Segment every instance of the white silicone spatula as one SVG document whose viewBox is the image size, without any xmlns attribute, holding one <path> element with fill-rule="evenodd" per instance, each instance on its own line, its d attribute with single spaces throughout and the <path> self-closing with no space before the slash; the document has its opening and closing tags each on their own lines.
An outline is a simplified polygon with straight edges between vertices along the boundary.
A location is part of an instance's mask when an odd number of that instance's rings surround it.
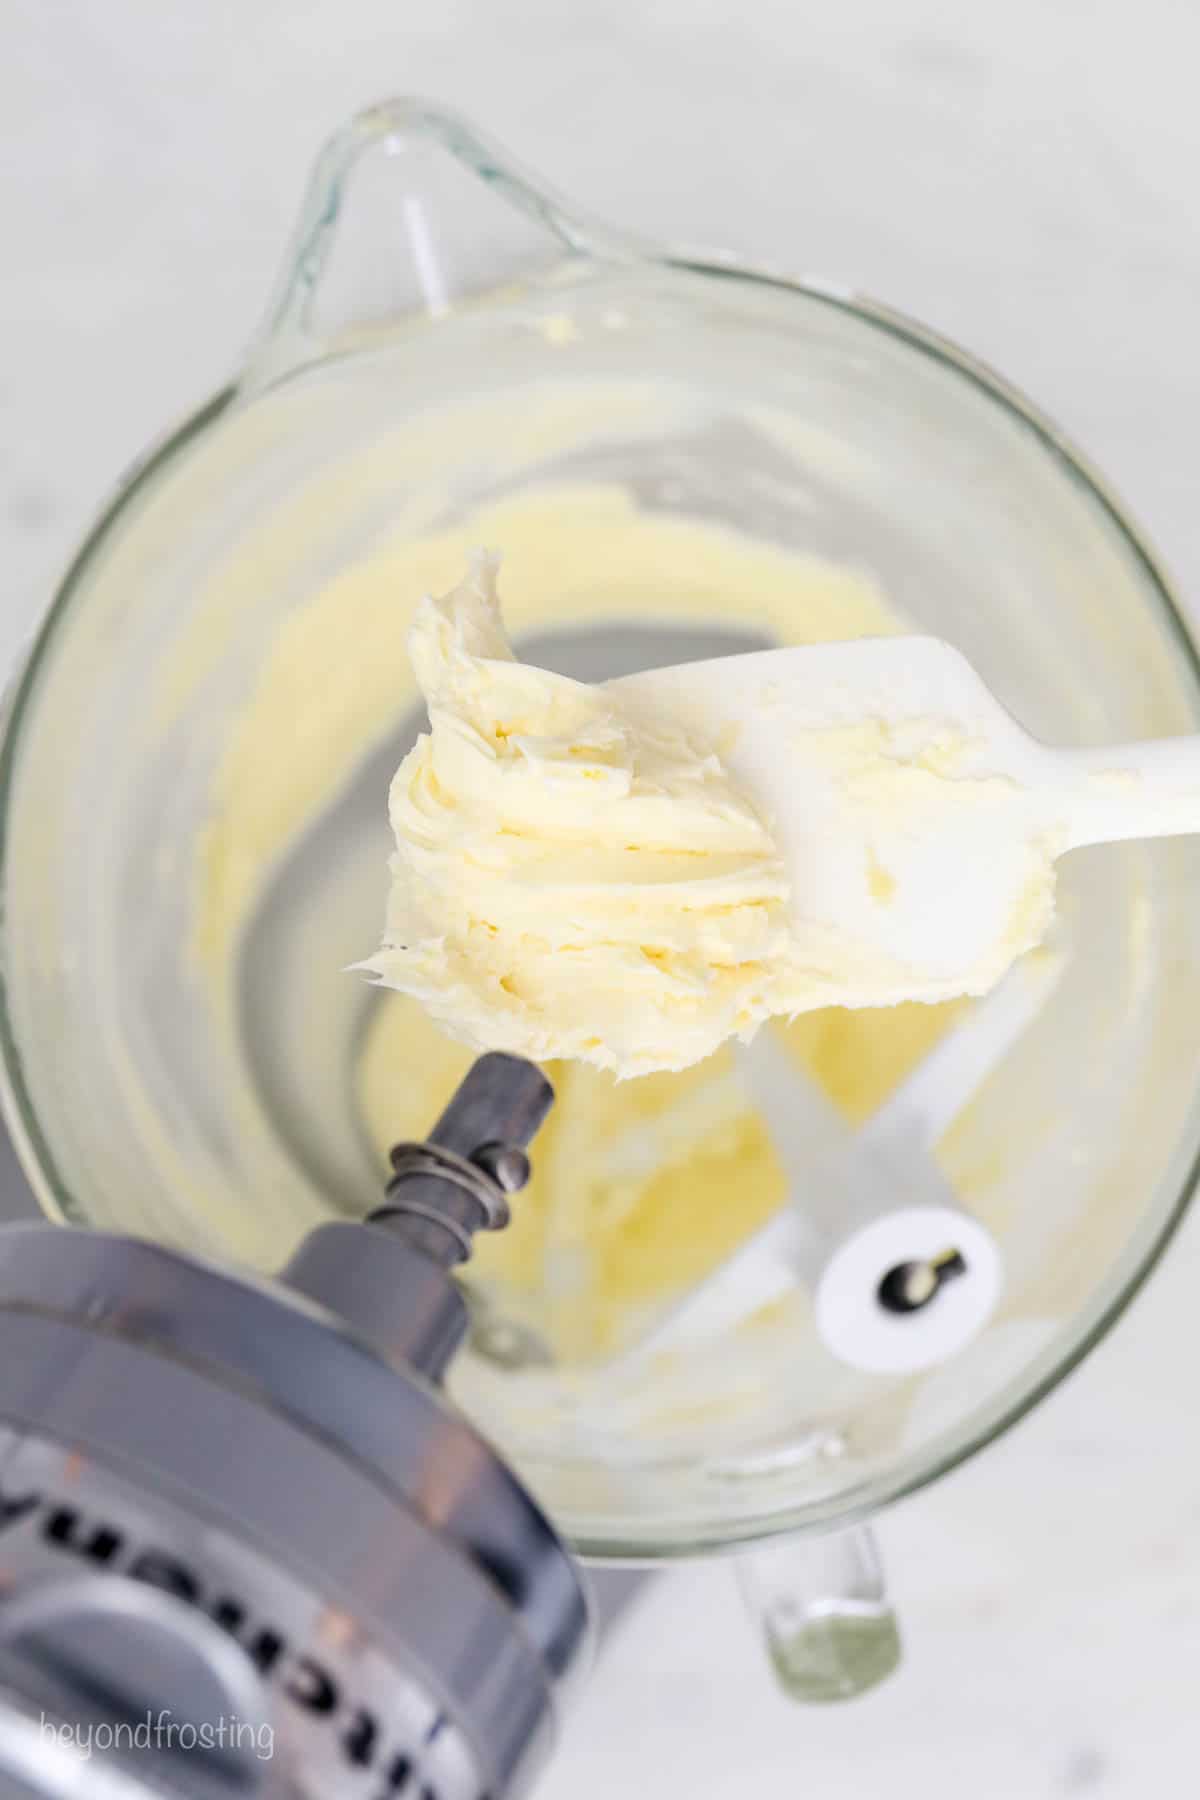
<svg viewBox="0 0 1200 1800">
<path fill-rule="evenodd" d="M 1200 832 L 1200 735 L 1103 749 L 1057 750 L 1041 745 L 1018 725 L 959 652 L 933 637 L 894 637 L 758 652 L 642 673 L 610 684 L 630 713 L 673 718 L 711 743 L 772 827 L 791 878 L 793 917 L 809 931 L 829 933 L 862 955 L 865 1000 L 849 989 L 840 997 L 850 1004 L 937 997 L 987 987 L 1004 971 L 1004 944 L 1021 937 L 1022 907 L 1035 905 L 1049 862 L 1070 849 L 1094 843 Z M 1032 942 L 1027 932 L 1011 954 Z"/>
</svg>

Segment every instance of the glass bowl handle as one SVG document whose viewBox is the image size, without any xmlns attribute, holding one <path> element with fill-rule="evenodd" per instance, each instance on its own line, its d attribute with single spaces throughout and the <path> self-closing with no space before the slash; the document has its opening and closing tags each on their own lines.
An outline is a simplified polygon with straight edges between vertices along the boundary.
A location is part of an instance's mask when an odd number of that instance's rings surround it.
<svg viewBox="0 0 1200 1800">
<path fill-rule="evenodd" d="M 654 254 L 653 248 L 588 217 L 453 112 L 416 98 L 395 98 L 365 109 L 328 140 L 313 166 L 301 210 L 264 316 L 245 363 L 238 390 L 247 395 L 342 348 L 359 347 L 381 330 L 432 322 L 461 303 L 575 258 L 636 261 Z"/>
<path fill-rule="evenodd" d="M 824 1533 L 794 1536 L 739 1554 L 735 1563 L 745 1606 L 763 1640 L 779 1687 L 792 1701 L 809 1704 L 850 1699 L 878 1685 L 900 1665 L 901 1643 L 897 1621 L 888 1599 L 883 1567 L 874 1535 L 867 1525 Z"/>
</svg>

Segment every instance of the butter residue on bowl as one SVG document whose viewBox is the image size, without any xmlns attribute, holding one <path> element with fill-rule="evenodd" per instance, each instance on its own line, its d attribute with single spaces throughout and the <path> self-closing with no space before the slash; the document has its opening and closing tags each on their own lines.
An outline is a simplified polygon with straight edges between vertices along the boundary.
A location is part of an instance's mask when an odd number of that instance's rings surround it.
<svg viewBox="0 0 1200 1800">
<path fill-rule="evenodd" d="M 637 625 L 681 635 L 729 627 L 775 643 L 811 643 L 901 632 L 906 626 L 869 572 L 738 531 L 714 518 L 642 505 L 625 489 L 606 483 L 549 481 L 452 510 L 440 490 L 354 560 L 320 580 L 300 521 L 319 514 L 327 529 L 348 530 L 342 510 L 365 483 L 363 472 L 336 473 L 336 493 L 322 486 L 248 545 L 219 589 L 231 618 L 293 579 L 305 598 L 284 610 L 248 694 L 237 705 L 211 796 L 211 825 L 195 852 L 194 909 L 198 976 L 220 1026 L 243 1115 L 238 1148 L 259 1197 L 279 1197 L 276 1209 L 234 1206 L 228 1186 L 211 1186 L 203 1205 L 245 1260 L 276 1267 L 282 1242 L 345 1203 L 345 1192 L 306 1187 L 261 1102 L 242 1034 L 239 980 L 249 925 L 296 843 L 316 821 L 335 816 L 366 757 L 406 720 L 419 698 L 404 643 L 420 594 L 446 588 L 479 542 L 504 545 L 505 616 L 519 647 L 547 631 L 589 633 Z M 477 1238 L 473 1277 L 503 1313 L 527 1321 L 567 1363 L 583 1362 L 619 1349 L 639 1316 L 698 1283 L 786 1201 L 787 1182 L 729 1050 L 686 1071 L 623 1082 L 578 1060 L 548 1065 L 559 1099 L 538 1140 L 532 1179 L 507 1230 Z M 339 969 L 372 927 L 388 840 L 382 804 L 377 826 L 351 868 L 337 867 L 312 906 L 311 929 L 286 933 L 286 977 L 308 1027 L 300 1034 L 312 1110 L 347 1093 L 380 1173 L 396 1140 L 422 1137 L 471 1062 L 471 1049 L 447 1036 L 415 998 L 380 989 L 359 1032 L 349 1035 L 330 995 L 355 986 Z M 801 1079 L 815 1079 L 848 1119 L 862 1121 L 929 1050 L 956 1015 L 956 1006 L 907 1005 L 876 1011 L 820 1010 L 779 1029 Z M 214 653 L 205 639 L 181 641 L 173 671 L 182 679 Z M 453 419 L 453 442 L 481 432 L 475 413 Z M 423 439 L 399 447 L 417 463 L 438 461 Z M 377 453 L 395 482 L 399 448 Z"/>
<path fill-rule="evenodd" d="M 537 1140 L 532 1177 L 505 1230 L 477 1238 L 472 1278 L 503 1315 L 525 1322 L 567 1364 L 582 1364 L 615 1353 L 672 1298 L 694 1288 L 787 1202 L 788 1180 L 729 1046 L 688 1070 L 623 1082 L 578 1060 L 544 1064 L 558 1099 Z M 941 1006 L 901 1005 L 881 1011 L 819 1010 L 787 1023 L 768 1024 L 801 1081 L 815 1082 L 851 1123 L 863 1123 L 972 1003 L 961 1000 Z M 471 1064 L 472 1051 L 444 1034 L 413 997 L 386 991 L 363 1039 L 355 1080 L 364 1124 L 382 1168 L 398 1135 L 419 1136 Z"/>
</svg>

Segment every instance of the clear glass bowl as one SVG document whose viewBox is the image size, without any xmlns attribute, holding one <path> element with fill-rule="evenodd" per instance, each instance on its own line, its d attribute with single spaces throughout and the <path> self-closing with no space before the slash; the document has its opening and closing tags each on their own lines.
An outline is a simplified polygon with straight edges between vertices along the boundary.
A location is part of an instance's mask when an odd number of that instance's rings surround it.
<svg viewBox="0 0 1200 1800">
<path fill-rule="evenodd" d="M 450 117 L 408 103 L 364 114 L 322 158 L 270 318 L 239 377 L 131 473 L 78 554 L 11 695 L 2 749 L 3 1049 L 9 1119 L 42 1202 L 52 1215 L 277 1267 L 311 1221 L 372 1206 L 382 1173 L 356 1116 L 351 1071 L 371 997 L 341 969 L 375 942 L 388 841 L 383 789 L 412 721 L 406 709 L 325 796 L 319 819 L 257 893 L 223 1001 L 196 963 L 196 873 L 231 732 L 286 621 L 398 521 L 452 520 L 476 501 L 567 478 L 621 483 L 645 507 L 727 520 L 748 535 L 869 568 L 910 620 L 957 643 L 1030 730 L 1065 746 L 1200 730 L 1196 655 L 1159 571 L 1118 505 L 1051 425 L 980 365 L 906 320 L 867 301 L 710 258 L 663 254 L 586 222 Z M 1067 1371 L 1112 1322 L 1163 1246 L 1191 1190 L 1200 1124 L 1198 848 L 1177 842 L 1079 852 L 1061 870 L 1066 972 L 1021 1047 L 985 1085 L 947 1157 L 951 1178 L 973 1169 L 972 1204 L 1004 1242 L 1008 1287 L 994 1323 L 949 1366 L 922 1377 L 866 1377 L 835 1365 L 801 1317 L 671 1377 L 675 1402 L 632 1429 L 585 1373 L 555 1405 L 524 1373 L 468 1360 L 459 1388 L 587 1553 L 662 1558 L 852 1522 L 946 1470 L 1008 1426 Z M 514 422 L 502 454 L 436 429 L 446 395 L 467 396 Z M 311 702 L 353 708 L 360 669 L 347 645 L 347 670 L 315 683 Z M 730 609 L 730 633 L 761 635 L 752 594 Z M 261 870 L 245 845 L 251 886 L 279 845 L 264 826 Z M 303 764 L 304 706 L 289 723 Z M 593 632 L 595 655 L 629 656 Z M 572 648 L 562 626 L 543 654 Z"/>
</svg>

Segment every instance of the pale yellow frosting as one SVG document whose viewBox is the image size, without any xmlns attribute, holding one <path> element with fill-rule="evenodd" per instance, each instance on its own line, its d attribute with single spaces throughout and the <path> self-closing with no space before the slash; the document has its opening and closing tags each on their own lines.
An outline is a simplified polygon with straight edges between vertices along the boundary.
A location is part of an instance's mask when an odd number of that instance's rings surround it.
<svg viewBox="0 0 1200 1800">
<path fill-rule="evenodd" d="M 711 1054 L 728 1036 L 749 1033 L 771 1010 L 771 970 L 787 949 L 786 878 L 770 832 L 710 747 L 665 718 L 629 720 L 606 687 L 586 684 L 516 661 L 501 623 L 494 556 L 479 552 L 465 581 L 443 599 L 424 599 L 409 635 L 410 655 L 432 726 L 404 760 L 391 787 L 390 813 L 396 841 L 384 947 L 366 966 L 382 982 L 414 995 L 455 1035 L 480 1049 L 504 1049 L 537 1059 L 574 1057 L 625 1075 L 685 1067 Z"/>
</svg>

